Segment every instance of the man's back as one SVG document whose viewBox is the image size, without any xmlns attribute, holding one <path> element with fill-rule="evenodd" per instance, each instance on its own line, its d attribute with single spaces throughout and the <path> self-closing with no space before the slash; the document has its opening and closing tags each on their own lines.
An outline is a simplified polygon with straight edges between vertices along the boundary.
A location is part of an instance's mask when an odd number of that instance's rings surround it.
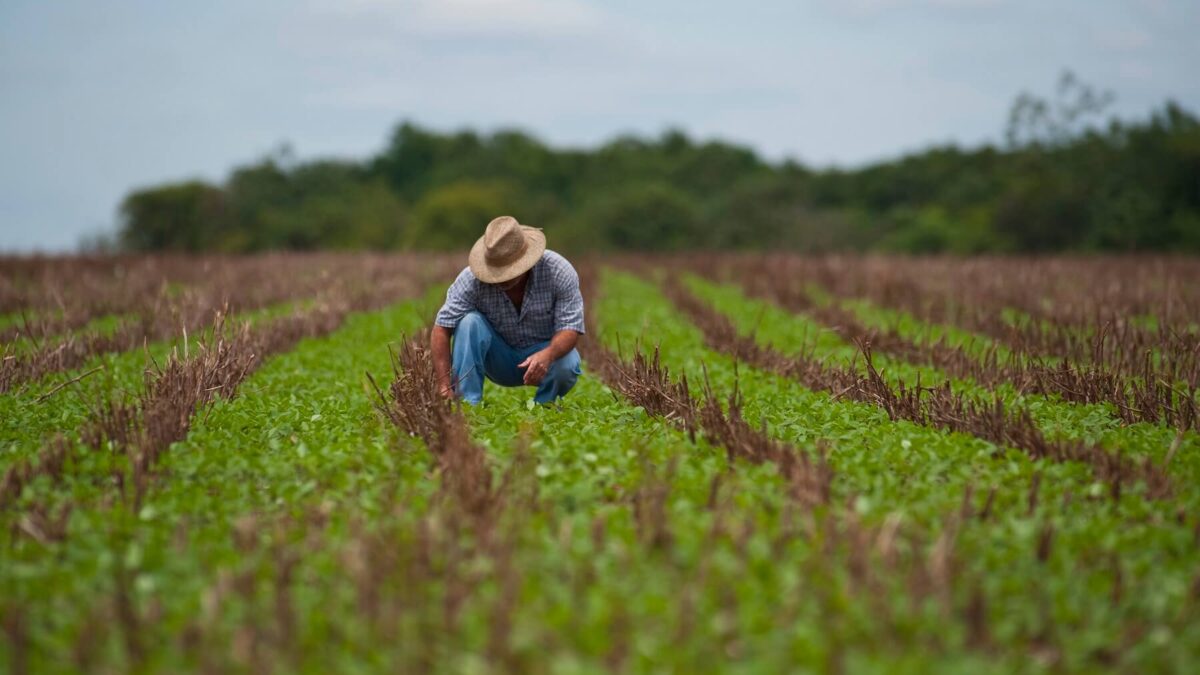
<svg viewBox="0 0 1200 675">
<path fill-rule="evenodd" d="M 430 339 L 431 354 L 441 396 L 458 397 L 473 405 L 482 402 L 485 379 L 504 387 L 537 386 L 534 402 L 546 404 L 560 399 L 572 389 L 581 372 L 581 361 L 575 346 L 584 329 L 584 310 L 577 272 L 563 256 L 546 249 L 545 235 L 537 228 L 523 225 L 509 215 L 494 218 L 469 252 L 468 264 L 448 290 L 445 303 L 438 313 Z"/>
<path fill-rule="evenodd" d="M 448 290 L 445 303 L 437 314 L 436 325 L 453 330 L 468 312 L 477 311 L 484 315 L 502 338 L 512 347 L 521 348 L 548 340 L 560 330 L 572 330 L 580 334 L 584 333 L 584 309 L 577 273 L 567 259 L 552 250 L 546 250 L 539 261 L 531 268 L 519 309 L 500 285 L 480 282 L 468 267 L 463 269 Z"/>
</svg>

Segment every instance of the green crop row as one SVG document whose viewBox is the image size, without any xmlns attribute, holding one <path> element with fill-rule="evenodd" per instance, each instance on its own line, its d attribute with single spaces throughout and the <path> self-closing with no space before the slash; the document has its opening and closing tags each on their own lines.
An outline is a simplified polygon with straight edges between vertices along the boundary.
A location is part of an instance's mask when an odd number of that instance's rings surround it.
<svg viewBox="0 0 1200 675">
<path fill-rule="evenodd" d="M 496 457 L 505 457 L 525 434 L 536 462 L 539 496 L 549 504 L 545 520 L 530 522 L 520 560 L 530 568 L 512 633 L 532 636 L 526 648 L 535 662 L 554 664 L 546 672 L 590 672 L 600 668 L 624 640 L 629 642 L 625 666 L 634 672 L 699 672 L 725 662 L 731 671 L 770 672 L 800 668 L 824 669 L 842 660 L 857 666 L 919 672 L 926 666 L 917 649 L 938 633 L 940 621 L 934 616 L 915 616 L 905 628 L 913 634 L 898 639 L 890 627 L 871 620 L 865 598 L 855 598 L 843 580 L 820 576 L 815 558 L 821 558 L 817 541 L 787 533 L 795 512 L 776 469 L 771 465 L 728 464 L 724 451 L 701 440 L 693 444 L 680 429 L 614 397 L 609 389 L 585 373 L 575 390 L 558 406 L 528 408 L 529 390 L 489 388 L 484 406 L 469 412 L 475 435 Z M 665 543 L 655 546 L 639 521 L 640 498 L 657 488 L 665 491 L 661 528 Z M 946 662 L 987 671 L 985 661 L 955 645 L 958 635 L 946 639 Z M 818 601 L 822 583 L 836 588 L 827 602 L 852 603 L 835 622 L 824 621 L 825 601 Z M 715 483 L 725 510 L 711 505 Z M 601 542 L 594 536 L 599 523 L 606 532 Z M 600 309 L 601 317 L 623 316 Z M 555 645 L 548 654 L 539 645 Z M 805 565 L 815 574 L 804 577 Z"/>
<path fill-rule="evenodd" d="M 236 399 L 218 401 L 195 423 L 187 440 L 175 444 L 156 468 L 155 484 L 136 514 L 120 497 L 120 490 L 107 479 L 126 458 L 77 447 L 63 486 L 55 488 L 40 480 L 27 488 L 17 509 L 5 514 L 6 543 L 0 557 L 0 585 L 8 609 L 20 608 L 29 627 L 30 640 L 49 667 L 74 650 L 101 623 L 115 630 L 114 604 L 120 573 L 129 576 L 137 609 L 155 620 L 142 622 L 140 642 L 161 647 L 146 657 L 155 670 L 173 670 L 179 663 L 179 644 L 171 641 L 200 609 L 203 592 L 219 568 L 236 563 L 240 557 L 232 536 L 240 519 L 301 509 L 323 503 L 335 514 L 369 514 L 394 475 L 406 472 L 424 473 L 422 452 L 396 453 L 394 432 L 377 419 L 363 373 L 389 369 L 387 345 L 420 328 L 430 317 L 431 298 L 403 303 L 381 312 L 349 315 L 342 327 L 326 338 L 303 340 L 293 351 L 271 358 L 243 384 Z M 39 539 L 13 525 L 30 518 L 31 508 L 56 513 L 71 509 L 62 541 Z M 101 643 L 101 659 L 121 659 L 120 640 L 111 635 Z M 131 388 L 141 376 L 129 365 Z"/>
<path fill-rule="evenodd" d="M 0 350 L 7 355 L 21 355 L 29 353 L 38 346 L 61 344 L 68 336 L 73 334 L 77 335 L 87 333 L 102 335 L 112 335 L 122 324 L 135 318 L 126 315 L 108 314 L 91 320 L 77 329 L 64 334 L 57 334 L 41 338 L 34 339 L 24 333 L 6 342 L 0 342 Z M 25 320 L 19 317 L 5 323 L 4 317 L 0 317 L 0 330 L 13 325 L 23 325 Z"/>
<path fill-rule="evenodd" d="M 365 371 L 384 384 L 391 369 L 386 348 L 424 326 L 442 290 L 384 311 L 352 315 L 339 330 L 267 360 L 231 400 L 218 400 L 162 458 L 146 501 L 134 512 L 102 478 L 125 459 L 97 457 L 69 472 L 65 488 L 34 484 L 5 522 L 0 556 L 0 615 L 22 617 L 37 670 L 284 672 L 747 672 L 830 671 L 910 673 L 1183 669 L 1196 658 L 1200 636 L 1191 589 L 1198 564 L 1192 496 L 1153 503 L 1134 490 L 1113 501 L 1084 465 L 1040 462 L 971 437 L 893 421 L 873 406 L 844 402 L 716 354 L 652 283 L 610 272 L 591 313 L 599 317 L 599 339 L 612 350 L 660 347 L 666 365 L 698 386 L 706 375 L 719 396 L 740 390 L 748 419 L 813 456 L 825 442 L 835 472 L 833 501 L 813 508 L 793 502 L 775 466 L 728 461 L 725 451 L 621 400 L 587 371 L 569 397 L 554 406 L 530 406 L 531 390 L 488 386 L 484 405 L 466 410 L 473 439 L 486 450 L 498 496 L 493 512 L 464 516 L 442 494 L 454 470 L 381 419 Z M 746 303 L 724 287 L 697 287 L 740 323 L 749 315 L 778 346 L 799 344 L 805 319 Z M 33 537 L 42 506 L 52 515 L 73 504 L 62 541 Z M 816 338 L 830 359 L 853 355 L 823 332 Z M 0 638 L 0 663 L 11 657 L 12 643 Z M 1087 433 L 1076 420 L 1062 434 Z M 897 378 L 916 375 L 891 362 Z"/>
<path fill-rule="evenodd" d="M 359 614 L 345 551 L 357 544 L 355 523 L 363 522 L 396 539 L 384 548 L 401 550 L 418 535 L 424 514 L 438 514 L 430 459 L 415 442 L 396 438 L 371 411 L 372 398 L 358 372 L 386 373 L 385 343 L 420 325 L 419 315 L 405 309 L 355 319 L 327 339 L 310 341 L 268 363 L 244 384 L 238 399 L 219 402 L 164 459 L 156 487 L 137 514 L 116 503 L 105 505 L 79 485 L 74 498 L 88 507 L 73 515 L 66 542 L 47 545 L 18 538 L 4 560 L 6 601 L 22 608 L 43 667 L 66 653 L 112 669 L 176 670 L 198 668 L 204 660 L 184 639 L 202 616 L 217 664 L 250 670 L 256 659 L 237 646 L 248 626 L 274 625 L 286 551 L 300 552 L 292 569 L 290 661 L 275 661 L 275 668 L 322 672 L 381 668 L 408 663 L 408 654 L 432 653 L 441 672 L 489 671 L 489 642 L 503 584 L 494 554 L 476 553 L 466 560 L 436 559 L 433 583 L 393 641 L 381 640 Z M 547 672 L 590 672 L 618 663 L 634 671 L 701 670 L 730 659 L 748 670 L 780 670 L 798 664 L 825 669 L 838 663 L 923 673 L 928 665 L 918 648 L 944 632 L 937 612 L 919 612 L 899 625 L 881 626 L 834 562 L 816 563 L 817 542 L 791 533 L 784 488 L 771 466 L 727 466 L 723 451 L 691 442 L 673 427 L 614 399 L 605 386 L 585 376 L 561 406 L 528 408 L 529 390 L 489 389 L 486 406 L 469 411 L 476 437 L 491 450 L 497 474 L 504 473 L 524 442 L 533 456 L 539 507 L 513 516 L 520 526 L 509 535 L 521 581 L 506 637 L 509 657 Z M 480 579 L 463 602 L 452 630 L 441 619 L 455 575 L 453 564 L 479 570 Z M 987 660 L 962 650 L 960 634 L 938 638 L 942 662 L 986 672 Z M 274 527 L 280 518 L 301 523 L 312 508 L 326 515 L 322 526 Z M 665 488 L 660 522 L 653 522 L 646 492 Z M 128 586 L 134 619 L 114 617 L 123 586 Z M 665 544 L 646 536 L 653 526 L 664 529 Z M 230 597 L 225 584 L 258 589 Z M 812 536 L 834 536 L 814 520 Z M 723 509 L 711 506 L 715 483 Z M 380 593 L 408 593 L 386 585 Z M 398 498 L 400 514 L 386 507 Z M 840 610 L 836 623 L 823 615 Z"/>
<path fill-rule="evenodd" d="M 664 362 L 694 379 L 706 372 L 718 391 L 731 391 L 735 382 L 745 398 L 745 412 L 752 423 L 761 421 L 779 438 L 802 444 L 825 438 L 832 443 L 830 462 L 838 472 L 834 491 L 865 518 L 880 521 L 895 516 L 937 534 L 971 485 L 978 509 L 983 493 L 996 490 L 990 519 L 965 526 L 955 534 L 966 567 L 983 579 L 989 619 L 1013 650 L 1028 649 L 1045 633 L 1059 636 L 1065 664 L 1077 669 L 1107 658 L 1113 649 L 1128 663 L 1179 663 L 1194 655 L 1197 627 L 1179 618 L 1196 612 L 1190 589 L 1200 560 L 1193 534 L 1195 497 L 1186 487 L 1176 503 L 1151 503 L 1137 494 L 1124 494 L 1117 503 L 1106 498 L 1087 467 L 1068 463 L 1035 462 L 1017 451 L 1006 451 L 974 438 L 891 421 L 873 406 L 837 401 L 828 395 L 808 391 L 791 381 L 736 365 L 729 357 L 706 350 L 700 332 L 682 319 L 653 285 L 625 274 L 607 276 L 601 314 L 625 319 L 605 330 L 621 330 L 625 346 L 636 340 L 661 345 Z M 1053 531 L 1053 545 L 1043 561 L 1036 553 L 1045 531 Z M 1153 640 L 1128 644 L 1130 632 L 1154 636 Z M 1038 486 L 1037 507 L 1028 508 L 1035 475 Z M 759 329 L 770 322 L 766 313 L 753 312 Z M 1129 452 L 1152 454 L 1152 448 L 1130 447 Z"/>
<path fill-rule="evenodd" d="M 98 354 L 76 369 L 52 373 L 36 381 L 23 384 L 8 392 L 0 394 L 0 474 L 19 459 L 31 457 L 54 434 L 61 433 L 71 438 L 77 438 L 81 426 L 100 402 L 112 396 L 135 397 L 144 387 L 144 372 L 149 363 L 162 363 L 173 350 L 183 350 L 185 346 L 182 335 L 175 339 L 147 343 L 144 347 L 123 352 Z M 255 323 L 283 315 L 303 307 L 305 303 L 289 302 L 233 316 L 234 320 Z M 210 328 L 188 336 L 187 349 L 194 349 L 213 337 Z"/>
<path fill-rule="evenodd" d="M 954 391 L 973 398 L 989 399 L 995 394 L 1010 408 L 1022 407 L 1029 410 L 1039 427 L 1051 438 L 1069 438 L 1102 445 L 1138 459 L 1148 458 L 1155 462 L 1163 462 L 1179 435 L 1177 430 L 1161 425 L 1142 423 L 1123 425 L 1109 404 L 1075 404 L 1062 401 L 1059 397 L 1018 393 L 1011 385 L 1002 385 L 990 390 L 970 380 L 957 379 L 933 367 L 910 363 L 882 354 L 874 354 L 875 365 L 892 384 L 935 386 L 950 381 Z M 712 284 L 697 277 L 688 277 L 686 281 L 689 288 L 732 321 L 742 334 L 751 335 L 759 342 L 787 354 L 805 353 L 830 363 L 863 365 L 863 359 L 857 347 L 844 342 L 828 327 L 817 323 L 805 316 L 790 313 L 768 302 L 747 297 L 735 286 Z M 1184 486 L 1200 480 L 1200 434 L 1190 431 L 1181 435 L 1169 470 Z M 908 317 L 905 331 L 913 336 L 925 330 Z M 932 332 L 938 327 L 927 326 Z"/>
</svg>

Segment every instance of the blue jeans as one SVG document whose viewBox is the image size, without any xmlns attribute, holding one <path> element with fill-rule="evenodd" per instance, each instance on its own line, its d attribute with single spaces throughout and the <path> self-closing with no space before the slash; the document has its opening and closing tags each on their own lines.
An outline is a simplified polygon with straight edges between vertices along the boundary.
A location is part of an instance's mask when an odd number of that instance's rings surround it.
<svg viewBox="0 0 1200 675">
<path fill-rule="evenodd" d="M 469 404 L 478 404 L 482 400 L 484 377 L 502 386 L 511 387 L 523 385 L 524 372 L 516 366 L 530 355 L 547 347 L 549 340 L 519 349 L 514 349 L 503 340 L 480 312 L 470 312 L 462 318 L 455 329 L 452 350 L 452 367 L 459 395 Z M 538 387 L 534 399 L 536 403 L 549 403 L 565 395 L 574 385 L 581 372 L 579 354 L 575 349 L 552 363 Z"/>
</svg>

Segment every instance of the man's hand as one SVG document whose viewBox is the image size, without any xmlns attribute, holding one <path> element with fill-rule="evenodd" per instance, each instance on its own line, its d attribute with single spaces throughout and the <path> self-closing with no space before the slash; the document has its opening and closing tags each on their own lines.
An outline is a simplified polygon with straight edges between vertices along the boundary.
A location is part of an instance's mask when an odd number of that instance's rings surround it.
<svg viewBox="0 0 1200 675">
<path fill-rule="evenodd" d="M 555 360 L 550 348 L 533 353 L 516 367 L 525 369 L 523 381 L 525 385 L 539 385 L 548 372 L 549 368 Z"/>
<path fill-rule="evenodd" d="M 525 385 L 539 385 L 547 374 L 551 365 L 556 361 L 570 352 L 575 346 L 580 334 L 570 329 L 565 329 L 556 333 L 546 348 L 532 354 L 516 367 L 526 369 L 523 380 Z"/>
</svg>

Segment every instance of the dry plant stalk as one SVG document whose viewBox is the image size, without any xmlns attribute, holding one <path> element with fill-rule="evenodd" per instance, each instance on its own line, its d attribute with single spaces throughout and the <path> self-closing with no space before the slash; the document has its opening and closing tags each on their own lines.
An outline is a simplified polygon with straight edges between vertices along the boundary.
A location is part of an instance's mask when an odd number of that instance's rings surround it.
<svg viewBox="0 0 1200 675">
<path fill-rule="evenodd" d="M 376 406 L 395 426 L 414 436 L 419 437 L 437 460 L 444 490 L 469 513 L 481 518 L 492 512 L 502 498 L 488 465 L 486 450 L 472 441 L 460 405 L 441 396 L 429 351 L 427 330 L 415 338 L 405 341 L 398 352 L 393 354 L 394 379 L 386 396 L 371 377 L 377 396 Z"/>
<path fill-rule="evenodd" d="M 939 387 L 906 386 L 902 382 L 894 389 L 874 366 L 872 345 L 862 341 L 858 346 L 865 363 L 866 375 L 860 375 L 854 365 L 831 366 L 803 353 L 793 358 L 757 344 L 753 336 L 740 336 L 731 321 L 691 293 L 673 278 L 665 285 L 666 295 L 699 327 L 711 349 L 729 354 L 758 368 L 797 380 L 807 388 L 880 407 L 894 420 L 907 420 L 921 425 L 970 434 L 1001 446 L 1022 450 L 1035 459 L 1082 462 L 1091 466 L 1098 479 L 1110 484 L 1112 498 L 1118 499 L 1124 486 L 1139 481 L 1145 483 L 1147 496 L 1153 499 L 1168 498 L 1172 493 L 1171 481 L 1163 468 L 1147 460 L 1134 462 L 1114 451 L 1077 441 L 1051 441 L 1044 436 L 1027 409 L 1008 410 L 998 394 L 987 400 L 975 400 L 952 390 L 948 381 Z"/>
<path fill-rule="evenodd" d="M 658 347 L 649 359 L 636 347 L 631 360 L 623 360 L 593 338 L 581 343 L 580 350 L 589 367 L 613 391 L 651 414 L 673 422 L 686 431 L 693 440 L 697 431 L 726 449 L 729 460 L 742 459 L 757 463 L 768 462 L 775 463 L 790 486 L 790 495 L 800 503 L 810 507 L 829 502 L 835 474 L 826 461 L 826 450 L 823 446 L 807 452 L 770 436 L 766 428 L 753 428 L 741 415 L 741 396 L 736 386 L 725 407 L 706 380 L 700 403 L 691 394 L 686 375 L 675 381 L 661 362 Z M 581 283 L 587 305 L 593 301 L 596 287 L 596 270 L 588 265 L 581 270 Z M 738 347 L 765 357 L 767 353 L 748 343 L 743 343 Z M 588 332 L 593 336 L 599 335 L 591 314 L 587 314 Z"/>
<path fill-rule="evenodd" d="M 1195 428 L 1200 377 L 1200 336 L 1191 325 L 1200 311 L 1200 294 L 1185 291 L 1186 283 L 1162 285 L 1135 262 L 1120 259 L 1080 265 L 1072 261 L 989 260 L 961 263 L 943 259 L 872 258 L 710 255 L 695 254 L 655 260 L 632 259 L 626 265 L 643 272 L 653 265 L 678 272 L 689 271 L 724 282 L 736 281 L 749 293 L 833 328 L 847 343 L 870 342 L 875 350 L 906 361 L 931 365 L 957 378 L 974 380 L 986 388 L 1007 383 L 1023 393 L 1057 395 L 1073 403 L 1112 403 L 1123 423 L 1164 423 L 1182 430 Z M 911 339 L 893 327 L 883 331 L 865 326 L 855 314 L 833 301 L 815 302 L 809 288 L 820 287 L 838 299 L 866 299 L 882 307 L 902 310 L 931 323 L 959 323 L 997 341 L 989 346 L 951 344 L 946 337 Z M 1174 261 L 1162 270 L 1165 275 L 1190 276 L 1200 283 L 1200 268 Z M 1135 314 L 1175 317 L 1152 328 L 1127 319 Z M 1027 312 L 1038 320 L 1013 323 L 1005 316 L 1006 308 Z M 1133 283 L 1127 288 L 1106 283 L 1115 276 L 1110 263 Z M 1064 290 L 1054 285 L 1069 270 L 1071 281 L 1085 280 Z M 1000 345 L 1008 347 L 1007 355 L 1000 357 Z M 1136 292 L 1122 297 L 1123 289 Z M 1047 296 L 1058 301 L 1047 305 Z"/>
<path fill-rule="evenodd" d="M 253 257 L 197 256 L 149 256 L 126 258 L 67 258 L 32 261 L 13 260 L 12 273 L 24 283 L 17 285 L 0 275 L 0 303 L 42 311 L 47 316 L 30 319 L 0 332 L 0 344 L 26 336 L 34 345 L 28 352 L 1 355 L 0 362 L 0 393 L 31 383 L 50 373 L 78 367 L 97 354 L 135 349 L 148 341 L 167 340 L 181 333 L 197 332 L 223 314 L 253 310 L 284 302 L 315 298 L 317 304 L 340 305 L 351 311 L 371 310 L 417 293 L 428 279 L 447 275 L 453 263 L 447 256 L 423 260 L 411 255 L 290 254 Z M 106 314 L 126 317 L 114 330 L 71 332 Z"/>
</svg>

